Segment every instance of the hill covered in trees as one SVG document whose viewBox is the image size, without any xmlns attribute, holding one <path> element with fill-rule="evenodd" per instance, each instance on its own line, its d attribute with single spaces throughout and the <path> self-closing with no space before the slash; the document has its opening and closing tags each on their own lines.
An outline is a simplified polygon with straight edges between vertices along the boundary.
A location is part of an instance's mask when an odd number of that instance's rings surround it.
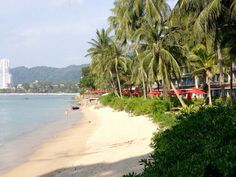
<svg viewBox="0 0 236 177">
<path fill-rule="evenodd" d="M 83 65 L 72 65 L 64 68 L 60 68 L 41 66 L 31 68 L 23 67 L 18 67 L 11 69 L 12 79 L 12 81 L 14 85 L 19 84 L 26 83 L 28 84 L 34 82 L 35 80 L 42 81 L 48 81 L 55 84 L 70 82 L 75 82 L 75 83 L 79 81 L 81 76 L 82 76 L 82 72 L 81 69 L 86 66 L 85 64 Z"/>
</svg>

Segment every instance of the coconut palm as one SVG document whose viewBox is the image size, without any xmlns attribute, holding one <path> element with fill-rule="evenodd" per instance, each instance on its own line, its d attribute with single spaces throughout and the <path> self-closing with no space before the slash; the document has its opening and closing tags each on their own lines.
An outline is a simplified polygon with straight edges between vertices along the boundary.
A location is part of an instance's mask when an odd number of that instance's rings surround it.
<svg viewBox="0 0 236 177">
<path fill-rule="evenodd" d="M 145 100 L 147 97 L 147 90 L 148 74 L 148 67 L 149 63 L 143 55 L 143 52 L 140 56 L 140 54 L 137 54 L 137 57 L 133 60 L 132 75 L 131 79 L 132 81 L 135 85 L 138 84 L 138 85 L 142 84 L 143 90 L 143 95 Z"/>
<path fill-rule="evenodd" d="M 211 87 L 211 82 L 214 75 L 215 74 L 217 73 L 217 69 L 216 58 L 215 53 L 210 50 L 207 50 L 207 47 L 202 44 L 199 44 L 192 48 L 191 52 L 188 56 L 190 60 L 190 63 L 193 69 L 192 75 L 197 75 L 202 74 L 205 78 L 205 80 L 208 86 L 208 90 L 209 104 L 210 105 L 212 106 Z"/>
<path fill-rule="evenodd" d="M 124 56 L 120 46 L 116 43 L 113 41 L 112 41 L 109 48 L 109 51 L 107 52 L 108 56 L 107 64 L 110 68 L 114 68 L 117 81 L 118 85 L 119 94 L 121 98 L 123 98 L 122 93 L 120 77 L 120 71 L 123 70 L 127 70 L 127 61 L 128 59 Z"/>
<path fill-rule="evenodd" d="M 235 5 L 235 0 L 178 0 L 176 7 L 175 6 L 175 11 L 179 11 L 181 13 L 176 13 L 182 16 L 185 15 L 191 16 L 195 21 L 194 25 L 194 29 L 196 36 L 201 36 L 205 37 L 207 34 L 215 43 L 217 56 L 218 58 L 218 65 L 220 73 L 220 81 L 221 93 L 221 97 L 224 98 L 224 80 L 223 65 L 223 61 L 221 49 L 221 44 L 222 38 L 226 28 L 232 24 L 232 21 L 236 22 L 235 21 L 236 16 L 235 15 L 236 10 Z"/>
<path fill-rule="evenodd" d="M 175 86 L 172 82 L 173 79 L 179 79 L 181 76 L 180 66 L 175 57 L 170 51 L 172 44 L 169 45 L 168 37 L 170 31 L 167 26 L 166 21 L 168 18 L 168 14 L 169 8 L 165 1 L 153 1 L 149 1 L 144 8 L 145 12 L 148 12 L 143 17 L 144 20 L 140 28 L 135 31 L 133 37 L 137 45 L 141 45 L 145 49 L 144 54 L 144 58 L 149 61 L 150 61 L 149 66 L 149 76 L 153 81 L 161 79 L 163 84 L 164 90 L 172 88 L 176 94 L 183 107 L 187 106 L 177 92 Z"/>
<path fill-rule="evenodd" d="M 91 40 L 93 41 L 89 42 L 92 47 L 88 49 L 88 53 L 92 58 L 91 66 L 92 70 L 93 73 L 104 80 L 105 79 L 109 77 L 113 88 L 116 88 L 116 85 L 118 85 L 118 89 L 119 95 L 122 99 L 121 83 L 120 82 L 119 70 L 126 69 L 126 59 L 127 58 L 123 57 L 122 52 L 118 45 L 109 37 L 108 32 L 104 29 L 100 30 L 102 31 L 97 31 L 97 39 L 93 39 Z M 114 78 L 116 78 L 116 82 L 115 84 Z"/>
<path fill-rule="evenodd" d="M 110 25 L 114 28 L 116 36 L 124 42 L 136 43 L 130 47 L 135 46 L 133 49 L 134 52 L 139 59 L 141 57 L 137 55 L 139 52 L 143 57 L 139 63 L 143 74 L 141 74 L 143 79 L 141 80 L 146 80 L 146 77 L 149 82 L 153 82 L 157 80 L 162 79 L 165 90 L 171 86 L 176 93 L 181 103 L 184 107 L 186 106 L 182 99 L 176 91 L 174 84 L 170 81 L 173 79 L 173 76 L 178 76 L 175 78 L 180 78 L 181 74 L 179 65 L 174 56 L 169 51 L 170 47 L 163 43 L 165 40 L 165 32 L 167 28 L 167 24 L 166 23 L 170 13 L 170 8 L 165 0 L 117 0 L 115 3 L 115 8 L 113 8 L 113 15 L 110 19 Z M 148 73 L 144 72 L 143 65 L 144 61 L 149 61 L 148 67 L 149 69 Z M 137 48 L 142 50 L 138 51 L 137 52 Z"/>
</svg>

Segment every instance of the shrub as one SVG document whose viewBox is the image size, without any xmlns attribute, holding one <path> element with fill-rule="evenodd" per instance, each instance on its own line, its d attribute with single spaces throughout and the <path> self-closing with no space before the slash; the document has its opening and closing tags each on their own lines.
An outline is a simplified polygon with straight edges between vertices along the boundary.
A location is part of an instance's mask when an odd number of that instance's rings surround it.
<svg viewBox="0 0 236 177">
<path fill-rule="evenodd" d="M 153 100 L 153 112 L 161 112 L 163 113 L 167 111 L 171 111 L 170 110 L 172 106 L 172 104 L 169 100 L 165 100 L 161 98 L 157 98 Z"/>
<path fill-rule="evenodd" d="M 219 97 L 213 100 L 215 106 L 216 105 L 222 105 L 223 103 L 223 99 L 222 101 L 221 97 Z"/>
<path fill-rule="evenodd" d="M 165 100 L 161 98 L 149 99 L 145 99 L 138 97 L 129 98 L 125 98 L 121 99 L 112 94 L 111 94 L 104 96 L 100 97 L 100 101 L 103 105 L 108 106 L 109 106 L 114 109 L 120 111 L 124 110 L 127 112 L 131 112 L 135 115 L 137 116 L 142 115 L 151 115 L 152 120 L 157 123 L 159 123 L 160 128 L 161 127 L 168 127 L 174 124 L 175 122 L 175 118 L 174 114 L 168 113 L 170 114 L 165 114 L 167 113 L 165 112 L 170 110 L 172 106 L 171 102 L 169 100 Z"/>
<path fill-rule="evenodd" d="M 171 97 L 170 99 L 174 107 L 178 107 L 182 105 L 181 104 L 176 96 L 175 97 Z"/>
<path fill-rule="evenodd" d="M 126 99 L 114 98 L 111 102 L 110 106 L 114 109 L 120 111 L 124 110 L 126 103 Z"/>
<path fill-rule="evenodd" d="M 125 107 L 125 111 L 128 112 L 134 112 L 135 108 L 141 105 L 142 99 L 140 98 L 131 98 L 127 100 L 127 103 Z"/>
<path fill-rule="evenodd" d="M 142 162 L 145 166 L 144 171 L 140 174 L 131 174 L 128 176 L 145 177 L 154 177 L 158 176 L 165 177 L 181 176 L 196 177 L 196 176 L 200 177 L 227 176 L 236 176 L 236 165 L 235 161 L 236 157 L 236 111 L 228 108 L 220 107 L 212 107 L 200 110 L 198 112 L 189 114 L 188 116 L 184 115 L 184 117 L 180 116 L 180 121 L 170 129 L 167 130 L 154 136 L 153 141 L 154 152 L 149 160 L 142 160 Z"/>
<path fill-rule="evenodd" d="M 194 107 L 195 106 L 201 107 L 205 102 L 205 99 L 203 98 L 199 98 L 195 100 L 193 100 Z"/>
<path fill-rule="evenodd" d="M 115 94 L 111 93 L 110 94 L 103 96 L 100 97 L 99 100 L 104 106 L 106 106 L 110 105 L 112 101 L 116 98 Z"/>
<path fill-rule="evenodd" d="M 170 127 L 174 125 L 176 121 L 175 115 L 172 113 L 168 113 L 157 112 L 153 113 L 151 117 L 153 121 L 153 122 L 158 123 L 160 128 L 165 128 Z"/>
<path fill-rule="evenodd" d="M 133 115 L 144 115 L 151 114 L 153 110 L 153 100 L 149 99 L 145 100 L 143 99 L 139 99 L 139 103 L 137 105 L 134 109 L 133 113 L 135 114 Z"/>
</svg>

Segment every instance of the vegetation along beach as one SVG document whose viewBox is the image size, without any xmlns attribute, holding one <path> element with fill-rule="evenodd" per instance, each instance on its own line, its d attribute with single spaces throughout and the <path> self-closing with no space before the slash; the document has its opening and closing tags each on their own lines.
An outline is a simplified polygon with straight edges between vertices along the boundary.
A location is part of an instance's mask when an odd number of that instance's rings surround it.
<svg viewBox="0 0 236 177">
<path fill-rule="evenodd" d="M 231 177 L 236 176 L 236 6 L 236 0 L 114 0 L 105 25 L 93 28 L 93 37 L 88 40 L 86 51 L 87 64 L 78 67 L 73 65 L 60 70 L 56 68 L 36 67 L 32 69 L 20 68 L 14 70 L 16 77 L 18 87 L 1 88 L 0 103 L 0 115 L 4 116 L 0 123 L 4 130 L 0 136 L 0 173 L 0 177 L 177 177 Z M 28 104 L 35 116 L 26 114 L 19 111 L 15 117 L 23 117 L 24 121 L 20 123 L 11 122 L 14 110 L 19 106 L 9 109 L 10 101 L 19 97 L 7 93 L 24 93 L 22 98 L 18 104 Z M 44 94 L 60 94 L 55 97 L 50 97 L 36 105 L 37 101 L 35 96 L 26 96 L 32 92 Z M 83 6 L 86 2 L 71 1 L 67 7 L 73 7 L 72 13 L 76 5 Z M 17 143 L 9 138 L 20 129 L 16 137 Z M 21 83 L 27 81 L 26 75 L 31 75 L 29 83 Z M 80 31 L 89 31 L 87 26 Z M 39 79 L 35 79 L 34 74 L 40 75 Z M 60 3 L 53 7 L 62 8 Z M 65 96 L 65 92 L 74 93 Z M 61 30 L 66 32 L 69 27 Z M 19 146 L 17 152 L 14 147 Z M 45 73 L 38 74 L 39 70 Z M 101 3 L 97 8 L 105 4 Z M 22 138 L 29 138 L 23 141 Z"/>
</svg>

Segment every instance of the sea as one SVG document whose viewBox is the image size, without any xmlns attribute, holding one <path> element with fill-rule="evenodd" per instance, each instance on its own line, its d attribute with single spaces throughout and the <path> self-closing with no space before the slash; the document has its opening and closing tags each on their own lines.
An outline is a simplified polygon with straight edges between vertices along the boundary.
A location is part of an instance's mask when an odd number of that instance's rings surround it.
<svg viewBox="0 0 236 177">
<path fill-rule="evenodd" d="M 78 122 L 78 120 L 82 117 L 82 113 L 79 110 L 75 111 L 71 110 L 71 104 L 73 104 L 74 95 L 36 95 L 26 95 L 0 95 L 0 173 L 5 171 L 25 161 L 30 154 L 50 138 L 51 138 L 60 132 L 71 127 Z M 66 117 L 66 111 L 68 111 L 68 117 Z"/>
</svg>

